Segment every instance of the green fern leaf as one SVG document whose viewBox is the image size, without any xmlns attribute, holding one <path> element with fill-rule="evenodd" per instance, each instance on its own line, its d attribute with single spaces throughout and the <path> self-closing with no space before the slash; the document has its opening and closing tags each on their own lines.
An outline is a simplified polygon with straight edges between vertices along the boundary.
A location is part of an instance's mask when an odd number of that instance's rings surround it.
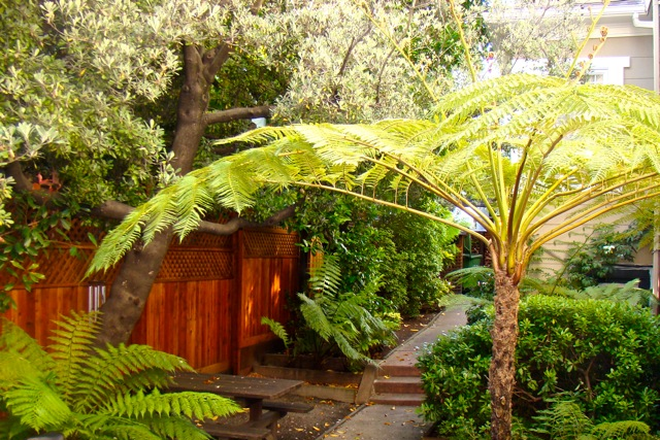
<svg viewBox="0 0 660 440">
<path fill-rule="evenodd" d="M 168 416 L 183 415 L 189 418 L 203 419 L 217 417 L 222 417 L 233 414 L 242 410 L 238 405 L 229 399 L 211 393 L 189 392 L 182 392 L 162 394 L 155 389 L 152 393 L 146 394 L 142 393 L 117 395 L 115 402 L 110 402 L 106 407 L 104 413 L 117 416 L 138 417 L 154 416 L 155 414 Z"/>
<path fill-rule="evenodd" d="M 318 335 L 327 342 L 332 334 L 332 326 L 323 309 L 318 302 L 313 300 L 300 292 L 298 295 L 303 302 L 300 307 L 301 312 L 306 322 Z"/>
<path fill-rule="evenodd" d="M 650 430 L 649 426 L 642 422 L 636 421 L 618 421 L 616 422 L 611 422 L 601 423 L 595 426 L 591 432 L 592 436 L 599 440 L 618 439 L 642 439 L 646 438 L 651 439 Z"/>
<path fill-rule="evenodd" d="M 4 393 L 4 398 L 8 409 L 14 415 L 20 419 L 21 423 L 36 430 L 48 430 L 53 427 L 57 427 L 65 423 L 71 415 L 71 411 L 66 403 L 60 397 L 61 395 L 59 391 L 54 389 L 48 384 L 36 378 L 27 377 L 10 390 Z"/>
<path fill-rule="evenodd" d="M 261 324 L 267 325 L 274 334 L 282 340 L 286 348 L 288 348 L 291 342 L 289 338 L 288 334 L 286 330 L 282 324 L 274 320 L 267 317 L 261 317 Z"/>
<path fill-rule="evenodd" d="M 192 423 L 190 419 L 175 416 L 169 417 L 165 416 L 161 416 L 157 418 L 144 417 L 140 419 L 140 421 L 150 427 L 151 430 L 163 438 L 171 438 L 191 440 L 205 440 L 211 437 L 210 436 Z"/>
<path fill-rule="evenodd" d="M 19 326 L 5 318 L 0 321 L 0 327 L 2 331 L 0 334 L 0 352 L 6 353 L 11 351 L 24 359 L 25 364 L 22 368 L 28 365 L 33 369 L 44 371 L 50 369 L 53 364 L 51 359 L 38 343 L 23 330 Z M 4 376 L 2 364 L 6 362 L 6 359 L 0 359 L 0 382 Z M 16 364 L 15 369 L 20 368 Z"/>
</svg>

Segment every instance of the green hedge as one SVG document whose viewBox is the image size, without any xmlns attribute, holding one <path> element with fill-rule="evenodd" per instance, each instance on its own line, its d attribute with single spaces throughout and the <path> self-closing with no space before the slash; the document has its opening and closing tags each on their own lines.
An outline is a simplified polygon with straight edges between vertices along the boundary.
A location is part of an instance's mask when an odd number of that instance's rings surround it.
<svg viewBox="0 0 660 440">
<path fill-rule="evenodd" d="M 639 420 L 648 424 L 656 432 L 660 427 L 660 415 L 655 407 L 660 403 L 660 330 L 657 319 L 644 310 L 607 301 L 581 300 L 536 295 L 529 297 L 521 303 L 519 316 L 520 334 L 517 352 L 516 384 L 513 410 L 519 426 L 530 427 L 537 412 L 548 408 L 553 400 L 574 401 L 595 422 L 623 420 Z M 490 398 L 486 387 L 491 349 L 489 327 L 492 321 L 492 309 L 481 319 L 438 341 L 419 360 L 426 397 L 421 409 L 426 419 L 437 423 L 441 433 L 463 436 L 481 435 L 487 432 L 490 418 Z"/>
</svg>

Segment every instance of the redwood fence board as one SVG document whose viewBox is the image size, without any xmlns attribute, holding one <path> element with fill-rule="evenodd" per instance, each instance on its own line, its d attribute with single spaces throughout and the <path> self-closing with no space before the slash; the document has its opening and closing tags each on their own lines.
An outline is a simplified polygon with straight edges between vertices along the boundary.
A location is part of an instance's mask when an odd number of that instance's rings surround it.
<svg viewBox="0 0 660 440">
<path fill-rule="evenodd" d="M 288 318 L 286 295 L 295 295 L 299 285 L 299 251 L 296 245 L 297 236 L 280 229 L 268 229 L 242 230 L 231 236 L 214 236 L 206 234 L 191 234 L 182 243 L 174 242 L 170 248 L 151 292 L 143 313 L 132 334 L 129 342 L 149 345 L 157 349 L 183 357 L 196 369 L 221 371 L 229 369 L 240 370 L 241 350 L 276 338 L 268 328 L 260 323 L 263 315 L 284 323 Z M 72 257 L 66 249 L 59 249 L 39 258 L 41 269 L 48 274 L 46 281 L 34 286 L 31 293 L 18 286 L 9 293 L 16 303 L 16 307 L 3 315 L 19 325 L 45 346 L 50 332 L 54 327 L 53 321 L 73 310 L 88 311 L 90 280 L 81 280 L 93 251 L 92 243 L 86 242 L 88 233 L 101 237 L 99 231 L 74 224 L 71 233 L 81 258 Z M 111 281 L 117 275 L 115 270 L 97 278 L 96 282 L 105 286 L 108 295 Z M 0 274 L 0 282 L 7 283 L 11 281 L 8 275 Z"/>
</svg>

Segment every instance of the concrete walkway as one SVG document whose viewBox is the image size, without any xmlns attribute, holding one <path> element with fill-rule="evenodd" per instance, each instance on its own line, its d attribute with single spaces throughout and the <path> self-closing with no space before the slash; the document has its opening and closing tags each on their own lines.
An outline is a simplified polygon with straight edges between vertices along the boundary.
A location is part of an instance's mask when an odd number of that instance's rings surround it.
<svg viewBox="0 0 660 440">
<path fill-rule="evenodd" d="M 423 420 L 417 412 L 418 408 L 409 406 L 397 406 L 378 404 L 367 404 L 360 407 L 356 412 L 329 431 L 320 436 L 317 440 L 330 439 L 334 438 L 352 440 L 421 440 L 429 426 Z M 425 345 L 433 342 L 439 337 L 456 327 L 466 323 L 465 306 L 455 305 L 438 314 L 428 326 L 391 352 L 380 364 L 381 366 L 409 368 L 416 364 L 418 355 L 424 351 Z"/>
</svg>

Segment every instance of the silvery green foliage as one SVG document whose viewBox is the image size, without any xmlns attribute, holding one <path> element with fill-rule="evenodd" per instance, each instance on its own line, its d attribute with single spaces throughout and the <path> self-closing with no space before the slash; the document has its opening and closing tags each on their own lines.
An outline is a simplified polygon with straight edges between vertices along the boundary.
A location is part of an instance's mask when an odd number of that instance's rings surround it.
<svg viewBox="0 0 660 440">
<path fill-rule="evenodd" d="M 171 91 L 172 79 L 182 71 L 182 47 L 188 43 L 212 48 L 222 42 L 232 45 L 234 57 L 249 56 L 252 62 L 285 70 L 291 75 L 289 91 L 278 103 L 277 115 L 284 120 L 325 118 L 338 121 L 359 121 L 386 117 L 419 115 L 446 88 L 447 80 L 441 66 L 453 63 L 457 47 L 440 47 L 437 38 L 447 24 L 446 13 L 435 6 L 405 7 L 395 0 L 363 2 L 355 0 L 266 2 L 258 15 L 252 10 L 253 2 L 234 0 L 213 4 L 200 0 L 128 1 L 57 0 L 44 2 L 11 0 L 12 16 L 3 24 L 5 53 L 0 68 L 0 93 L 4 97 L 0 119 L 1 164 L 40 157 L 57 157 L 57 170 L 67 182 L 64 188 L 71 201 L 92 205 L 111 199 L 135 202 L 126 196 L 152 178 L 153 168 L 161 168 L 164 151 L 162 131 L 155 123 L 136 117 L 132 109 L 136 102 L 152 101 Z M 107 180 L 117 162 L 124 162 L 119 183 Z"/>
<path fill-rule="evenodd" d="M 447 91 L 451 82 L 448 67 L 456 64 L 460 48 L 448 41 L 444 31 L 450 22 L 444 1 L 418 8 L 401 5 L 398 1 L 359 2 L 350 0 L 314 1 L 300 2 L 299 15 L 291 26 L 293 32 L 300 32 L 298 58 L 293 70 L 289 90 L 278 102 L 277 116 L 285 122 L 327 120 L 342 122 L 359 122 L 395 117 L 420 117 L 437 98 Z M 313 29 L 315 35 L 309 39 L 303 37 Z"/>
<path fill-rule="evenodd" d="M 546 0 L 542 2 L 532 2 L 528 0 L 494 0 L 488 3 L 491 7 L 484 14 L 488 25 L 493 51 L 490 61 L 496 65 L 495 69 L 504 74 L 515 72 L 535 70 L 540 73 L 564 74 L 567 66 L 574 56 L 578 46 L 586 36 L 590 17 L 588 8 L 573 0 Z"/>
</svg>

